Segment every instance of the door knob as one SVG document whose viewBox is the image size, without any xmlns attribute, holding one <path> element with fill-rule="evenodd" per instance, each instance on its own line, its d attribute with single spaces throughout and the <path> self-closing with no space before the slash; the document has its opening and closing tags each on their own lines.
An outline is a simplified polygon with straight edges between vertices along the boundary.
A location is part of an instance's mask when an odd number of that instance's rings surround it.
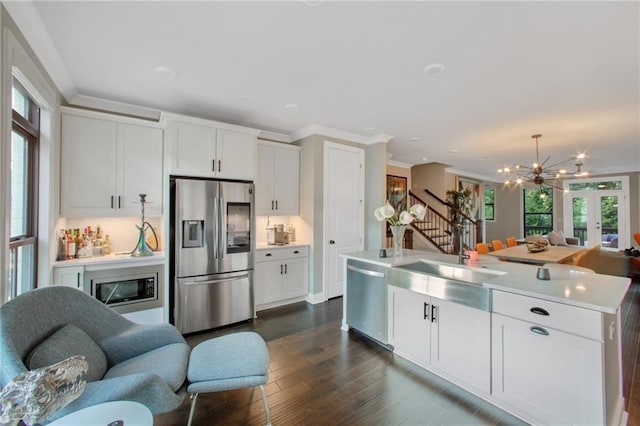
<svg viewBox="0 0 640 426">
<path fill-rule="evenodd" d="M 334 240 L 330 240 L 329 243 L 329 244 L 333 244 L 331 245 L 335 244 L 335 241 Z"/>
</svg>

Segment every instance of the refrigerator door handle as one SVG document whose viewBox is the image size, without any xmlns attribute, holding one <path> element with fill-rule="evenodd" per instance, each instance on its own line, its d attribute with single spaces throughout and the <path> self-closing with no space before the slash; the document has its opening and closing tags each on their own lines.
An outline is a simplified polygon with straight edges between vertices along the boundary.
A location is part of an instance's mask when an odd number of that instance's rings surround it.
<svg viewBox="0 0 640 426">
<path fill-rule="evenodd" d="M 216 225 L 213 230 L 213 245 L 212 249 L 213 253 L 213 258 L 216 259 L 218 258 L 218 250 L 219 230 Z M 213 198 L 213 219 L 212 223 L 217 225 L 219 213 L 218 202 L 218 197 Z"/>
<path fill-rule="evenodd" d="M 182 284 L 186 286 L 203 285 L 217 284 L 226 282 L 235 281 L 249 276 L 248 272 L 247 274 L 240 275 L 232 277 L 220 279 L 213 280 L 197 281 L 186 281 L 182 283 Z"/>
<path fill-rule="evenodd" d="M 221 196 L 218 200 L 218 213 L 217 217 L 218 223 L 217 230 L 218 228 L 218 239 L 217 243 L 218 247 L 218 254 L 217 258 L 221 259 L 224 257 L 224 253 L 223 240 L 226 240 L 226 229 L 223 229 L 223 218 L 224 210 L 223 208 L 224 204 L 224 200 Z"/>
</svg>

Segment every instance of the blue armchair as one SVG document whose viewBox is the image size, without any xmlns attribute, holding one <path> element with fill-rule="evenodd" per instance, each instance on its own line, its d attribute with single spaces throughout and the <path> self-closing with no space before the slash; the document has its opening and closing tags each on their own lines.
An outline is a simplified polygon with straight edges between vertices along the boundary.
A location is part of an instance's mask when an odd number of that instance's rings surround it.
<svg viewBox="0 0 640 426">
<path fill-rule="evenodd" d="M 44 287 L 24 294 L 0 307 L 0 386 L 4 386 L 18 374 L 54 362 L 56 357 L 65 357 L 76 354 L 67 351 L 83 351 L 89 362 L 88 382 L 82 395 L 58 412 L 49 421 L 85 407 L 108 401 L 123 400 L 137 401 L 145 405 L 155 414 L 171 411 L 181 404 L 186 394 L 185 388 L 190 349 L 181 335 L 173 326 L 167 324 L 150 326 L 135 324 L 86 294 L 72 287 Z"/>
</svg>

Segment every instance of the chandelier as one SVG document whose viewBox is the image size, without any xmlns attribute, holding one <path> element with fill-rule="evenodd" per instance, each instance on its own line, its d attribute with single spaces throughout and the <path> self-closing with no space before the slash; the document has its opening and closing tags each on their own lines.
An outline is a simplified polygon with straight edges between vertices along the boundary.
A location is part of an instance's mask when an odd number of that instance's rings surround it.
<svg viewBox="0 0 640 426">
<path fill-rule="evenodd" d="M 584 177 L 588 175 L 587 171 L 582 171 L 583 160 L 586 156 L 582 153 L 569 159 L 565 160 L 549 165 L 547 163 L 551 157 L 549 155 L 541 164 L 539 154 L 539 139 L 542 135 L 536 134 L 531 137 L 535 139 L 536 149 L 536 161 L 530 166 L 526 166 L 519 164 L 498 169 L 498 173 L 506 175 L 505 185 L 509 186 L 515 184 L 519 185 L 528 184 L 538 185 L 540 190 L 540 196 L 544 198 L 544 189 L 549 188 L 564 190 L 555 184 L 555 180 L 561 178 L 571 175 L 578 177 Z M 574 164 L 576 168 L 573 172 L 569 172 L 563 165 L 575 160 Z"/>
</svg>

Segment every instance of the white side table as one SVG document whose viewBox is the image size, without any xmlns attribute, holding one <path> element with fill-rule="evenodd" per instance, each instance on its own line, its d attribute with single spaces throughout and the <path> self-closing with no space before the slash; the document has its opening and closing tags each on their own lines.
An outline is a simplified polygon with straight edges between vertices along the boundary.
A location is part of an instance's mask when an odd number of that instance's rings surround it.
<svg viewBox="0 0 640 426">
<path fill-rule="evenodd" d="M 92 406 L 79 410 L 54 421 L 48 424 L 51 426 L 76 426 L 80 425 L 87 426 L 153 426 L 153 416 L 150 410 L 142 404 L 130 401 L 113 401 Z"/>
</svg>

